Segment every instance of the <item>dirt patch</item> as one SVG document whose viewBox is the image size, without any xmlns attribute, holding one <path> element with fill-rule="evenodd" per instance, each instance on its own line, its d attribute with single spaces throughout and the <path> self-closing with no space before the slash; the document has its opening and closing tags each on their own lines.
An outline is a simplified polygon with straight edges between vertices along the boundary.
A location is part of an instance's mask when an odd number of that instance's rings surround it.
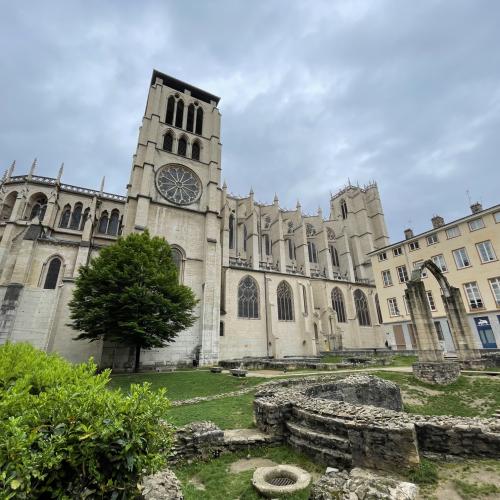
<svg viewBox="0 0 500 500">
<path fill-rule="evenodd" d="M 231 464 L 230 469 L 230 473 L 237 474 L 246 471 L 255 469 L 259 467 L 269 467 L 278 465 L 273 461 L 268 459 L 262 458 L 251 458 L 249 459 L 241 459 L 236 461 Z"/>
<path fill-rule="evenodd" d="M 202 491 L 206 490 L 205 486 L 198 476 L 194 476 L 189 480 L 189 484 L 193 485 L 195 489 Z"/>
</svg>

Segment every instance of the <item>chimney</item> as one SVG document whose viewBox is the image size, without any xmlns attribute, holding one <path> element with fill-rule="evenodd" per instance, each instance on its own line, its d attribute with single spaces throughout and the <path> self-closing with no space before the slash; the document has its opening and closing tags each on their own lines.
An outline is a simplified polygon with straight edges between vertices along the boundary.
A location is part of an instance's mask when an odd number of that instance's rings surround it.
<svg viewBox="0 0 500 500">
<path fill-rule="evenodd" d="M 441 216 L 437 215 L 434 215 L 431 220 L 433 228 L 435 229 L 440 227 L 444 225 L 444 220 Z"/>
<path fill-rule="evenodd" d="M 482 205 L 481 203 L 477 202 L 473 204 L 470 207 L 473 214 L 476 214 L 482 211 L 483 210 Z"/>
<path fill-rule="evenodd" d="M 414 237 L 414 234 L 412 229 L 410 228 L 408 228 L 404 230 L 405 239 L 410 239 Z"/>
</svg>

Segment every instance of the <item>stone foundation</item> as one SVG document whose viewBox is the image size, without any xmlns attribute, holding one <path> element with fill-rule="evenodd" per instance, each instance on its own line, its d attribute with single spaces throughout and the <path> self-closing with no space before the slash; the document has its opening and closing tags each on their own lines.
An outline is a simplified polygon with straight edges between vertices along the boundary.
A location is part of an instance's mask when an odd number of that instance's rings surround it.
<svg viewBox="0 0 500 500">
<path fill-rule="evenodd" d="M 447 385 L 456 381 L 460 375 L 460 366 L 458 363 L 450 362 L 418 362 L 412 365 L 414 375 L 418 380 L 427 383 L 442 385 Z"/>
</svg>

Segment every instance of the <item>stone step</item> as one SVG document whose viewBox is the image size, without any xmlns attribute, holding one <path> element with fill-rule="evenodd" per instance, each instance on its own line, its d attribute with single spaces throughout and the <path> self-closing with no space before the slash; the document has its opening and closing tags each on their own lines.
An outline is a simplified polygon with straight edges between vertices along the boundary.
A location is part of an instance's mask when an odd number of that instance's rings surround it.
<svg viewBox="0 0 500 500">
<path fill-rule="evenodd" d="M 348 438 L 348 432 L 343 419 L 315 414 L 309 411 L 302 410 L 298 408 L 293 408 L 293 416 L 296 423 L 322 433 L 333 434 L 339 437 Z"/>
<path fill-rule="evenodd" d="M 349 454 L 350 452 L 350 443 L 348 438 L 335 435 L 336 434 L 326 434 L 299 424 L 295 422 L 288 421 L 286 425 L 291 434 L 300 439 L 305 439 L 309 442 L 327 447 L 328 449 L 337 450 Z"/>
<path fill-rule="evenodd" d="M 306 441 L 295 436 L 292 435 L 287 438 L 289 444 L 301 452 L 313 457 L 315 461 L 330 466 L 342 468 L 351 468 L 352 464 L 352 458 L 350 454 L 341 452 L 341 451 L 323 447 L 319 445 L 314 445 Z"/>
</svg>

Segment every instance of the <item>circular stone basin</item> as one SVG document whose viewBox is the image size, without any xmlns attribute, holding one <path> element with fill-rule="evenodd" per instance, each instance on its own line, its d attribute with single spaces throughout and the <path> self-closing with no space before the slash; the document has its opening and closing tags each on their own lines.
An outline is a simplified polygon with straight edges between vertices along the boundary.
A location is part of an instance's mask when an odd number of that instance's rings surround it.
<svg viewBox="0 0 500 500">
<path fill-rule="evenodd" d="M 287 465 L 280 465 L 272 467 L 261 467 L 256 469 L 253 476 L 252 483 L 259 493 L 264 496 L 270 498 L 278 496 L 287 495 L 300 491 L 308 487 L 311 481 L 311 475 L 304 470 L 298 467 Z"/>
</svg>

